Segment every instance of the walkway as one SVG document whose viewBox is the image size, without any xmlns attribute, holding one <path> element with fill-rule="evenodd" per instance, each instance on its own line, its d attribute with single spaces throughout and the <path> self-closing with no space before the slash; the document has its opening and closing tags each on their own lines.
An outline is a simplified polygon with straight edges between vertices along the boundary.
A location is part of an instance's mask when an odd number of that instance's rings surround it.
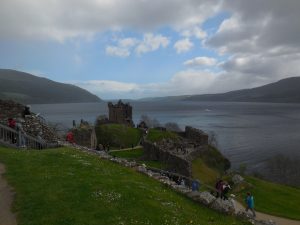
<svg viewBox="0 0 300 225">
<path fill-rule="evenodd" d="M 300 225 L 300 221 L 297 221 L 280 217 L 275 216 L 259 212 L 256 211 L 256 219 L 259 220 L 267 220 L 265 221 L 271 220 L 277 223 L 275 224 L 277 225 Z M 245 207 L 240 204 L 241 203 L 235 201 L 236 207 L 238 211 L 244 211 L 245 209 Z M 249 213 L 251 213 L 250 211 Z"/>
<path fill-rule="evenodd" d="M 10 186 L 9 187 L 6 181 L 3 177 L 3 174 L 5 174 L 5 166 L 2 164 L 0 164 L 0 225 L 17 225 L 16 219 L 15 215 L 11 212 L 11 208 L 13 200 L 13 195 L 14 195 Z"/>
</svg>

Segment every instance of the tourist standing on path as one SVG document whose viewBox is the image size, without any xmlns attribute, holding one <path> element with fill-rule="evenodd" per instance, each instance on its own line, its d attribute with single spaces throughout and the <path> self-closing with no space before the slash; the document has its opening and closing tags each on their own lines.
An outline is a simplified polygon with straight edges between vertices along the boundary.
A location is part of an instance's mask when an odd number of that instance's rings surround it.
<svg viewBox="0 0 300 225">
<path fill-rule="evenodd" d="M 252 212 L 254 217 L 256 217 L 256 214 L 254 210 L 254 199 L 253 195 L 249 192 L 248 191 L 245 201 L 247 206 L 246 207 L 246 212 L 249 210 Z"/>
<path fill-rule="evenodd" d="M 25 134 L 25 132 L 22 125 L 22 120 L 20 119 L 18 119 L 16 125 L 16 129 L 18 133 L 18 142 L 17 140 L 18 147 L 26 148 Z"/>
</svg>

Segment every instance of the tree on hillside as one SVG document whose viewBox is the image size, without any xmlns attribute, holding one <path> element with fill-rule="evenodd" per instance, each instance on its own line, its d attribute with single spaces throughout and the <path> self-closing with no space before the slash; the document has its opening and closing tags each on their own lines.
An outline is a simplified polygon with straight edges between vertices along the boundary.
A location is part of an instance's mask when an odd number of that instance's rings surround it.
<svg viewBox="0 0 300 225">
<path fill-rule="evenodd" d="M 182 131 L 178 124 L 174 122 L 169 122 L 165 124 L 165 128 L 170 131 L 179 132 L 181 132 Z"/>
</svg>

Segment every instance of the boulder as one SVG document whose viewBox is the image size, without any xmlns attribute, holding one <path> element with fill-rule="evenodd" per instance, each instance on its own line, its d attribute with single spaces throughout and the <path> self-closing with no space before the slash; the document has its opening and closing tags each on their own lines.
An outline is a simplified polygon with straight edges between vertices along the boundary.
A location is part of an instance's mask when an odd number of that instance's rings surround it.
<svg viewBox="0 0 300 225">
<path fill-rule="evenodd" d="M 201 192 L 199 196 L 199 201 L 203 204 L 207 206 L 209 205 L 216 200 L 215 196 L 214 196 L 208 192 L 206 190 L 205 192 Z"/>
<path fill-rule="evenodd" d="M 143 173 L 147 173 L 147 169 L 143 166 L 138 166 L 136 170 L 139 172 Z"/>
<path fill-rule="evenodd" d="M 255 221 L 255 223 L 253 224 L 258 225 L 276 225 L 276 222 L 275 222 L 271 220 L 265 221 L 266 220 L 261 220 L 259 221 Z"/>
<path fill-rule="evenodd" d="M 194 191 L 187 193 L 187 196 L 195 201 L 199 201 L 200 195 L 201 193 L 197 191 Z"/>
<path fill-rule="evenodd" d="M 220 198 L 218 198 L 214 201 L 213 202 L 210 207 L 215 210 L 223 213 L 230 214 L 234 214 L 235 210 L 234 206 L 232 202 L 228 200 L 223 200 Z"/>
<path fill-rule="evenodd" d="M 241 176 L 237 174 L 235 174 L 232 178 L 232 182 L 235 184 L 239 184 L 244 181 L 244 178 Z"/>
</svg>

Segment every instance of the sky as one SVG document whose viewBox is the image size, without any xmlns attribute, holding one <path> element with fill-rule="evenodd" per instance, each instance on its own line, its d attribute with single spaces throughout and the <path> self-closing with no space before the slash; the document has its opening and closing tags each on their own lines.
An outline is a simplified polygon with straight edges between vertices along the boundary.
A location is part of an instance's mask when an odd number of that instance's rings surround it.
<svg viewBox="0 0 300 225">
<path fill-rule="evenodd" d="M 55 81 L 73 84 L 88 90 L 103 99 L 135 99 L 149 97 L 218 93 L 245 88 L 251 88 L 286 78 L 300 75 L 300 0 L 132 0 L 0 0 L 0 68 L 15 69 L 51 79 Z"/>
</svg>

